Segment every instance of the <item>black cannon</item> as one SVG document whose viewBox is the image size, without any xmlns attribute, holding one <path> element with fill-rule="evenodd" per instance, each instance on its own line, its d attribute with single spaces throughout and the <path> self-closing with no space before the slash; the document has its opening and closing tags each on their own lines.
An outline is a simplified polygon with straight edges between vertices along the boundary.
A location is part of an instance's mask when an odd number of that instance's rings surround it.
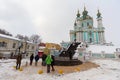
<svg viewBox="0 0 120 80">
<path fill-rule="evenodd" d="M 64 66 L 70 66 L 82 64 L 82 61 L 81 61 L 77 59 L 72 59 L 73 55 L 75 54 L 75 50 L 76 50 L 79 44 L 81 44 L 81 42 L 73 42 L 75 43 L 71 43 L 69 47 L 68 46 L 67 50 L 65 50 L 61 51 L 61 52 L 58 57 L 55 57 L 55 65 Z"/>
</svg>

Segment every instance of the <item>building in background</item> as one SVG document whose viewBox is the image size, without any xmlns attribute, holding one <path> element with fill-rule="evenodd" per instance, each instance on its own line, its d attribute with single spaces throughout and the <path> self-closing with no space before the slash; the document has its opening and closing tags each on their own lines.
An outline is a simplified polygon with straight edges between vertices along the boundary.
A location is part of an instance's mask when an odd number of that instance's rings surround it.
<svg viewBox="0 0 120 80">
<path fill-rule="evenodd" d="M 38 53 L 41 58 L 42 54 L 46 51 L 43 49 L 49 49 L 50 50 L 50 54 L 55 55 L 55 56 L 58 55 L 60 50 L 61 50 L 61 46 L 59 44 L 53 43 L 40 43 L 39 45 L 39 49 Z M 46 53 L 45 52 L 45 54 L 46 54 Z"/>
<path fill-rule="evenodd" d="M 45 43 L 41 43 L 38 45 L 39 47 L 38 53 L 39 57 L 43 57 L 42 56 L 44 52 L 45 47 L 46 49 L 46 44 Z"/>
<path fill-rule="evenodd" d="M 97 27 L 94 27 L 93 20 L 93 19 L 89 14 L 88 16 L 88 12 L 84 6 L 84 9 L 81 15 L 78 9 L 78 11 L 76 19 L 75 18 L 74 29 L 72 30 L 70 30 L 70 41 L 67 42 L 63 41 L 61 43 L 62 50 L 66 50 L 68 49 L 70 44 L 76 42 L 81 42 L 81 45 L 80 43 L 75 51 L 75 54 L 79 55 L 79 59 L 83 60 L 87 59 L 98 58 L 120 58 L 120 50 L 119 46 L 115 46 L 111 43 L 113 42 L 108 43 L 106 42 L 105 37 L 105 29 L 102 23 L 102 17 L 100 12 L 98 9 L 97 16 Z"/>
<path fill-rule="evenodd" d="M 61 49 L 60 45 L 55 43 L 45 43 L 46 47 L 46 48 L 50 49 L 54 49 L 59 50 Z"/>
<path fill-rule="evenodd" d="M 20 49 L 20 53 L 23 53 L 24 56 L 28 56 L 35 52 L 37 45 L 31 42 L 23 40 L 20 40 L 20 39 L 9 36 L 4 35 L 0 34 L 0 57 L 7 57 L 8 58 L 13 57 L 18 54 L 19 50 L 19 45 L 22 44 L 22 47 Z"/>
<path fill-rule="evenodd" d="M 61 51 L 61 46 L 59 44 L 53 43 L 46 43 L 46 48 L 50 49 L 50 53 L 55 56 L 58 56 L 59 54 L 60 49 Z"/>
<path fill-rule="evenodd" d="M 103 44 L 107 41 L 105 41 L 105 36 L 104 34 L 105 30 L 104 32 L 105 28 L 103 26 L 102 21 L 102 17 L 100 11 L 99 13 L 99 9 L 97 13 L 97 19 L 96 17 L 97 21 L 97 27 L 94 27 L 93 20 L 93 18 L 92 17 L 88 15 L 88 12 L 84 6 L 84 11 L 83 10 L 82 15 L 79 13 L 79 9 L 77 15 L 77 16 L 75 20 L 74 26 L 74 30 L 70 30 L 70 40 L 72 43 L 75 39 L 77 42 L 81 42 L 80 41 L 90 44 Z"/>
</svg>

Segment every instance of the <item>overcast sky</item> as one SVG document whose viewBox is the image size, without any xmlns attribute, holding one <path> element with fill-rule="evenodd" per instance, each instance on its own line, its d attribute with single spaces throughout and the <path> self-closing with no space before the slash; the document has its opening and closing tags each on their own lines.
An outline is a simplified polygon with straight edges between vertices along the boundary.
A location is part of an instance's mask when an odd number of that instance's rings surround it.
<svg viewBox="0 0 120 80">
<path fill-rule="evenodd" d="M 78 8 L 81 14 L 83 11 L 84 5 L 85 5 L 89 15 L 93 17 L 94 19 L 94 27 L 96 27 L 96 19 L 97 9 L 99 8 L 103 18 L 103 24 L 105 28 L 105 33 L 106 41 L 108 42 L 112 42 L 116 45 L 120 45 L 120 25 L 119 27 L 120 21 L 120 0 L 0 0 L 0 28 L 6 30 L 15 36 L 15 35 L 20 34 L 30 36 L 33 34 L 37 34 L 41 36 L 43 42 L 52 42 L 59 43 L 63 40 L 64 41 L 69 41 L 70 39 L 69 34 L 69 30 L 72 30 L 75 20 Z"/>
</svg>

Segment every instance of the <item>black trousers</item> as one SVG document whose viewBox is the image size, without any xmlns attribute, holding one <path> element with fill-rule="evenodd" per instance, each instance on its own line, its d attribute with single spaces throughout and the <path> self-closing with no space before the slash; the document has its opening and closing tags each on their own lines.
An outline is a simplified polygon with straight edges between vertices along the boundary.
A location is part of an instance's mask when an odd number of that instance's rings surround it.
<svg viewBox="0 0 120 80">
<path fill-rule="evenodd" d="M 44 61 L 42 61 L 42 66 L 46 66 L 46 62 Z"/>
<path fill-rule="evenodd" d="M 36 61 L 35 64 L 36 67 L 38 62 L 38 61 Z"/>
<path fill-rule="evenodd" d="M 50 73 L 50 64 L 47 64 L 47 73 Z"/>
<path fill-rule="evenodd" d="M 51 62 L 52 71 L 55 71 L 54 66 L 53 62 L 52 64 Z"/>
<path fill-rule="evenodd" d="M 17 63 L 16 66 L 16 70 L 19 69 L 20 69 L 21 63 Z"/>
<path fill-rule="evenodd" d="M 32 65 L 33 60 L 30 60 L 30 65 Z"/>
</svg>

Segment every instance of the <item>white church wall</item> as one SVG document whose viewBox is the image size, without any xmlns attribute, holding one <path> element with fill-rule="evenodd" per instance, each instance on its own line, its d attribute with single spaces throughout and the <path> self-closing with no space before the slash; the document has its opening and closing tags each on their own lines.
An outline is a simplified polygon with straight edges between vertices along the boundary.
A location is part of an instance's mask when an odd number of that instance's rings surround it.
<svg viewBox="0 0 120 80">
<path fill-rule="evenodd" d="M 89 54 L 89 58 L 91 59 L 100 58 L 116 58 L 116 59 L 120 58 L 120 53 L 119 55 L 116 51 L 116 46 L 112 46 L 100 45 L 89 45 L 89 47 L 85 49 L 85 46 L 84 49 L 82 45 L 82 48 L 80 44 L 77 49 L 79 53 L 79 58 L 82 59 L 84 58 L 85 54 Z"/>
</svg>

